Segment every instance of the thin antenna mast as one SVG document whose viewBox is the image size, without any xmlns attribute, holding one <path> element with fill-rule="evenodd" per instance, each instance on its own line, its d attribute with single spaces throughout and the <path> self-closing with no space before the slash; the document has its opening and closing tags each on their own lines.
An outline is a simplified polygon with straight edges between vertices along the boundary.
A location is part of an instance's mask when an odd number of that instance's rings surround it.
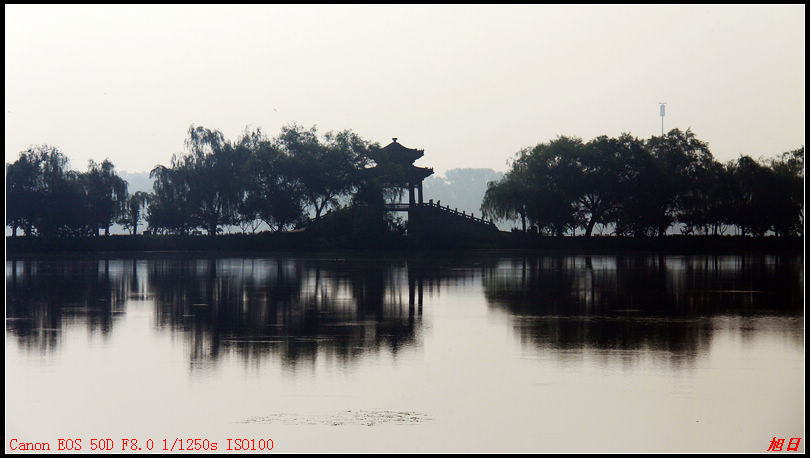
<svg viewBox="0 0 810 458">
<path fill-rule="evenodd" d="M 661 132 L 662 138 L 664 135 L 664 122 L 665 110 L 665 106 L 667 102 L 659 102 L 660 107 L 661 125 Z"/>
</svg>

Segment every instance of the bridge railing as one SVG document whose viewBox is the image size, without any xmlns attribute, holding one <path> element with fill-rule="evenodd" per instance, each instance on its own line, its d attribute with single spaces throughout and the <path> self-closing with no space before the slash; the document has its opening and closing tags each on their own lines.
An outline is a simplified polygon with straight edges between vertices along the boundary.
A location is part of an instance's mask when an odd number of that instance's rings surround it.
<svg viewBox="0 0 810 458">
<path fill-rule="evenodd" d="M 463 217 L 470 220 L 488 225 L 495 227 L 495 225 L 493 221 L 477 217 L 474 216 L 474 213 L 468 214 L 464 211 L 459 212 L 456 208 L 451 208 L 448 206 L 443 206 L 438 202 L 434 203 L 432 199 L 428 203 L 416 204 L 418 206 L 437 208 L 455 215 Z"/>
<path fill-rule="evenodd" d="M 496 226 L 492 220 L 488 220 L 474 216 L 474 213 L 468 214 L 464 211 L 459 212 L 456 208 L 441 205 L 440 202 L 435 202 L 431 199 L 428 203 L 416 203 L 412 205 L 415 207 L 426 207 L 435 208 L 440 210 L 469 220 L 496 228 Z M 406 211 L 410 209 L 410 204 L 406 203 L 385 203 L 385 209 L 388 211 Z M 308 218 L 309 220 L 306 225 L 307 225 L 315 220 L 312 218 Z M 328 210 L 323 216 L 325 216 L 331 212 Z"/>
</svg>

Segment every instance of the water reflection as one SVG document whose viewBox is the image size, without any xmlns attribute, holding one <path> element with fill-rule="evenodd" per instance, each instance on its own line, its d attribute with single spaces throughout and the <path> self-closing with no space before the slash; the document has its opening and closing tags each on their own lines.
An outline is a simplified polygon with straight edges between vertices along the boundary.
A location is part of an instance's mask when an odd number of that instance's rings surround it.
<svg viewBox="0 0 810 458">
<path fill-rule="evenodd" d="M 215 363 L 223 350 L 233 350 L 247 360 L 258 360 L 269 354 L 279 354 L 285 364 L 292 366 L 305 362 L 312 362 L 320 351 L 345 363 L 364 353 L 387 349 L 395 354 L 404 346 L 414 344 L 421 320 L 422 302 L 422 281 L 416 282 L 417 275 L 409 275 L 404 261 L 394 262 L 371 259 L 358 263 L 340 259 L 232 259 L 168 257 L 148 260 L 46 259 L 11 260 L 6 262 L 7 327 L 28 350 L 51 351 L 56 349 L 63 326 L 86 324 L 89 333 L 109 334 L 118 315 L 125 312 L 127 300 L 151 300 L 155 306 L 156 327 L 182 333 L 188 341 L 192 366 L 197 367 Z"/>
<path fill-rule="evenodd" d="M 98 332 L 104 336 L 108 336 L 118 315 L 124 311 L 124 305 L 129 295 L 128 291 L 136 285 L 138 280 L 136 275 L 125 275 L 121 261 L 101 260 L 17 260 L 6 262 L 6 307 L 7 327 L 18 337 L 21 344 L 29 349 L 47 352 L 53 351 L 60 339 L 60 333 L 66 324 L 83 321 L 91 332 Z"/>
<path fill-rule="evenodd" d="M 690 360 L 705 351 L 717 326 L 733 327 L 745 338 L 767 323 L 758 316 L 796 317 L 795 326 L 770 331 L 786 333 L 801 344 L 803 308 L 802 258 L 779 256 L 529 256 L 447 255 L 439 257 L 312 257 L 234 258 L 163 256 L 146 259 L 19 259 L 6 261 L 7 328 L 28 351 L 50 352 L 58 347 L 64 326 L 87 326 L 88 332 L 108 336 L 128 307 L 139 302 L 154 308 L 155 328 L 184 336 L 192 369 L 216 364 L 224 352 L 234 352 L 246 362 L 258 363 L 274 354 L 288 367 L 313 364 L 319 355 L 348 365 L 364 355 L 385 350 L 396 356 L 404 347 L 419 347 L 425 296 L 435 301 L 471 286 L 481 287 L 491 311 L 505 312 L 512 327 L 525 344 L 566 356 L 565 350 L 595 349 L 616 352 L 644 350 L 676 362 Z"/>
<path fill-rule="evenodd" d="M 713 333 L 719 327 L 731 328 L 745 338 L 752 336 L 759 327 L 771 327 L 763 316 L 794 317 L 789 326 L 768 331 L 781 332 L 801 345 L 803 306 L 802 260 L 798 257 L 770 256 L 559 256 L 555 257 L 516 257 L 505 260 L 484 275 L 485 295 L 490 306 L 507 312 L 522 342 L 555 350 L 594 350 L 606 358 L 617 355 L 626 358 L 652 354 L 676 364 L 690 361 L 707 350 Z M 561 357 L 571 357 L 570 353 L 555 351 Z"/>
<path fill-rule="evenodd" d="M 347 269 L 341 260 L 239 259 L 212 259 L 201 260 L 173 259 L 156 260 L 149 265 L 148 278 L 154 297 L 159 327 L 184 331 L 190 341 L 192 362 L 198 364 L 214 363 L 223 349 L 231 348 L 248 359 L 259 360 L 270 353 L 279 354 L 286 365 L 312 363 L 320 351 L 329 358 L 334 357 L 345 363 L 366 352 L 385 348 L 396 354 L 402 347 L 413 343 L 421 319 L 413 304 L 404 301 L 399 293 L 402 281 L 398 266 L 388 263 L 366 263 L 357 269 Z"/>
</svg>

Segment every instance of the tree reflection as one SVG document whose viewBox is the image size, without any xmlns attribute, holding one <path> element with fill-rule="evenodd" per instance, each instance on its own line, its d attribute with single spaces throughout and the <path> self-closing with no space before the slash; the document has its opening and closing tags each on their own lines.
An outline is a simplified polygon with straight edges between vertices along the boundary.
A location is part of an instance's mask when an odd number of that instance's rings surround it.
<svg viewBox="0 0 810 458">
<path fill-rule="evenodd" d="M 234 352 L 246 362 L 259 362 L 271 356 L 278 357 L 284 366 L 313 365 L 318 357 L 337 360 L 345 365 L 366 354 L 386 350 L 395 355 L 404 348 L 417 343 L 425 294 L 438 294 L 444 284 L 459 287 L 480 281 L 483 265 L 480 261 L 449 256 L 443 258 L 394 256 L 324 257 L 226 258 L 159 255 L 149 259 L 23 259 L 6 261 L 8 328 L 30 350 L 55 349 L 65 325 L 87 326 L 89 333 L 109 334 L 117 315 L 124 313 L 127 301 L 148 301 L 154 304 L 155 327 L 177 333 L 186 340 L 192 368 L 216 364 L 224 352 Z"/>
<path fill-rule="evenodd" d="M 319 355 L 349 363 L 362 354 L 387 349 L 396 354 L 401 348 L 414 342 L 420 318 L 399 293 L 402 267 L 386 262 L 350 263 L 341 260 L 239 259 L 169 259 L 152 262 L 148 273 L 150 286 L 154 293 L 158 326 L 184 331 L 190 341 L 192 365 L 214 363 L 223 350 L 234 351 L 248 360 L 260 360 L 270 355 L 278 355 L 284 365 L 314 364 Z"/>
<path fill-rule="evenodd" d="M 803 266 L 801 257 L 766 255 L 724 256 L 516 256 L 447 253 L 436 255 L 331 257 L 309 256 L 258 258 L 227 258 L 159 255 L 149 259 L 13 259 L 6 262 L 7 329 L 28 351 L 50 352 L 58 347 L 62 331 L 68 326 L 81 327 L 107 338 L 123 313 L 137 300 L 154 307 L 155 327 L 183 337 L 192 369 L 217 364 L 224 355 L 234 354 L 246 364 L 258 364 L 267 359 L 278 359 L 287 368 L 314 366 L 319 359 L 348 365 L 367 355 L 385 351 L 395 356 L 405 348 L 419 344 L 424 298 L 456 294 L 482 285 L 491 310 L 504 312 L 522 342 L 563 355 L 586 349 L 602 354 L 637 355 L 648 351 L 673 361 L 693 359 L 708 347 L 712 335 L 719 326 L 731 326 L 745 339 L 752 337 L 760 316 L 793 316 L 800 327 L 803 314 Z M 802 340 L 802 332 L 784 331 Z"/>
<path fill-rule="evenodd" d="M 748 319 L 764 315 L 803 316 L 802 260 L 796 257 L 770 256 L 579 256 L 533 257 L 525 256 L 503 261 L 484 275 L 485 294 L 490 305 L 508 312 L 522 341 L 546 348 L 569 350 L 647 350 L 660 353 L 672 361 L 693 358 L 708 346 L 718 316 L 733 315 Z"/>
<path fill-rule="evenodd" d="M 46 351 L 54 350 L 59 340 L 59 335 L 66 323 L 85 322 L 89 332 L 108 336 L 118 313 L 123 313 L 123 305 L 129 294 L 131 275 L 127 275 L 123 261 L 100 260 L 96 259 L 72 260 L 49 259 L 43 260 L 21 259 L 6 262 L 6 328 L 19 338 L 20 344 L 31 350 Z"/>
</svg>

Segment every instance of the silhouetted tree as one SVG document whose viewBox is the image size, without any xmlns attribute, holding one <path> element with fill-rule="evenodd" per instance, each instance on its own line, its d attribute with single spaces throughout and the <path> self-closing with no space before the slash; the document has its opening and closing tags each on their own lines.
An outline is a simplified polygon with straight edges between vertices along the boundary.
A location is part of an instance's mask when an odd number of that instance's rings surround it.
<svg viewBox="0 0 810 458">
<path fill-rule="evenodd" d="M 187 233 L 190 229 L 198 227 L 205 229 L 209 235 L 216 234 L 219 225 L 237 224 L 237 208 L 242 184 L 239 171 L 246 159 L 243 155 L 244 150 L 233 148 L 225 139 L 221 132 L 192 125 L 188 131 L 188 137 L 185 142 L 188 153 L 181 157 L 173 156 L 171 167 L 158 166 L 153 169 L 150 176 L 156 179 L 154 185 L 154 193 L 147 218 L 152 228 L 182 233 Z"/>
<path fill-rule="evenodd" d="M 12 218 L 5 223 L 16 224 L 24 228 L 26 235 L 31 235 L 34 231 L 41 235 L 67 235 L 86 232 L 87 212 L 85 194 L 79 182 L 79 175 L 75 172 L 67 170 L 68 159 L 58 148 L 46 145 L 38 145 L 21 152 L 19 160 L 9 166 L 11 183 L 7 183 L 7 188 L 10 192 L 6 199 L 13 199 L 9 206 L 12 211 Z"/>
<path fill-rule="evenodd" d="M 696 138 L 693 132 L 674 129 L 662 136 L 643 141 L 624 133 L 617 139 L 601 136 L 584 144 L 577 138 L 562 137 L 519 151 L 503 179 L 489 184 L 480 209 L 486 216 L 501 219 L 520 219 L 538 227 L 541 234 L 545 232 L 561 235 L 577 227 L 583 228 L 586 236 L 590 236 L 595 225 L 613 226 L 617 235 L 663 236 L 674 223 L 678 223 L 682 233 L 722 234 L 727 225 L 738 226 L 743 234 L 762 235 L 769 231 L 782 235 L 801 233 L 803 225 L 803 148 L 785 153 L 763 165 L 746 156 L 725 166 L 715 161 L 706 143 Z"/>
<path fill-rule="evenodd" d="M 150 204 L 148 208 L 146 217 L 150 230 L 160 233 L 167 232 L 187 234 L 191 228 L 195 226 L 192 218 L 194 212 L 185 171 L 176 155 L 172 159 L 172 166 L 168 167 L 161 165 L 156 166 L 150 173 L 150 178 L 154 179 L 153 187 L 154 191 L 149 195 Z"/>
<path fill-rule="evenodd" d="M 35 227 L 37 216 L 37 212 L 43 203 L 41 199 L 41 183 L 38 164 L 32 154 L 24 152 L 20 154 L 20 158 L 13 163 L 6 165 L 6 225 L 12 227 L 12 236 L 16 236 L 16 232 L 18 227 L 23 229 L 25 235 L 31 235 Z"/>
<path fill-rule="evenodd" d="M 258 129 L 247 131 L 234 143 L 227 141 L 220 131 L 190 126 L 184 155 L 173 155 L 169 166 L 159 165 L 152 169 L 153 192 L 128 195 L 126 181 L 118 176 L 111 161 L 91 162 L 84 174 L 69 170 L 67 157 L 54 147 L 41 144 L 21 152 L 18 160 L 6 166 L 6 222 L 15 237 L 20 227 L 26 235 L 61 236 L 97 235 L 117 221 L 136 235 L 143 208 L 151 231 L 187 234 L 198 227 L 213 235 L 223 226 L 237 225 L 253 232 L 263 223 L 276 232 L 305 223 L 307 210 L 319 220 L 327 208 L 350 202 L 353 207 L 332 220 L 333 226 L 354 227 L 352 237 L 400 230 L 384 209 L 385 196 L 402 191 L 377 182 L 365 171 L 378 144 L 366 141 L 350 130 L 318 136 L 315 126 L 307 130 L 295 124 L 283 127 L 277 138 L 268 138 Z M 518 152 L 501 180 L 489 182 L 480 207 L 484 217 L 502 220 L 520 219 L 523 231 L 532 226 L 540 234 L 564 235 L 582 228 L 586 237 L 591 236 L 596 225 L 612 228 L 617 235 L 662 236 L 676 223 L 682 233 L 722 234 L 726 227 L 737 227 L 743 235 L 803 235 L 804 218 L 804 147 L 759 162 L 746 155 L 724 165 L 715 161 L 706 143 L 689 130 L 673 129 L 665 135 L 643 141 L 625 133 L 615 139 L 603 135 L 585 143 L 579 138 L 563 136 Z M 390 182 L 405 181 L 402 170 L 391 170 Z"/>
<path fill-rule="evenodd" d="M 92 160 L 89 161 L 88 170 L 82 177 L 87 194 L 87 204 L 89 208 L 89 218 L 87 222 L 93 229 L 93 234 L 97 236 L 99 228 L 104 228 L 105 235 L 109 235 L 109 227 L 126 213 L 126 208 L 128 195 L 126 182 L 115 173 L 114 165 L 106 158 L 101 164 L 97 163 Z"/>
<path fill-rule="evenodd" d="M 124 213 L 119 220 L 119 223 L 126 229 L 130 229 L 132 235 L 136 235 L 138 226 L 142 218 L 141 216 L 142 210 L 147 204 L 149 199 L 149 194 L 142 191 L 137 191 L 129 197 Z"/>
<path fill-rule="evenodd" d="M 386 212 L 383 187 L 373 179 L 369 179 L 362 182 L 358 189 L 357 193 L 353 196 L 352 231 L 355 241 L 364 243 L 373 242 L 381 239 L 390 229 L 389 225 L 390 213 Z"/>
<path fill-rule="evenodd" d="M 255 221 L 264 222 L 272 230 L 279 231 L 303 221 L 303 197 L 302 186 L 295 173 L 296 169 L 293 158 L 280 149 L 258 129 L 253 132 L 246 132 L 236 147 L 247 150 L 249 158 L 243 174 L 245 184 L 239 206 L 240 220 L 256 229 Z"/>
<path fill-rule="evenodd" d="M 576 150 L 574 157 L 577 169 L 572 184 L 573 194 L 577 196 L 576 201 L 578 216 L 577 220 L 582 222 L 586 237 L 590 237 L 596 224 L 607 225 L 614 210 L 619 203 L 622 194 L 620 174 L 623 145 L 622 140 L 610 138 L 606 136 L 599 136 Z"/>
<path fill-rule="evenodd" d="M 186 175 L 189 188 L 190 198 L 194 204 L 194 215 L 198 227 L 202 227 L 211 235 L 216 234 L 220 225 L 236 223 L 236 210 L 240 186 L 238 170 L 240 165 L 246 158 L 238 154 L 243 151 L 232 147 L 218 130 L 211 130 L 198 126 L 189 128 L 186 146 L 191 152 L 184 157 L 183 165 L 187 172 Z"/>
<path fill-rule="evenodd" d="M 300 126 L 294 124 L 284 127 L 276 141 L 277 148 L 284 154 L 292 158 L 291 165 L 294 169 L 291 173 L 297 177 L 301 187 L 301 191 L 307 204 L 313 207 L 316 221 L 328 205 L 336 206 L 339 197 L 348 195 L 357 188 L 360 178 L 360 172 L 369 161 L 368 151 L 373 145 L 348 130 L 337 133 L 328 132 L 322 142 L 318 137 L 315 126 L 306 131 Z"/>
<path fill-rule="evenodd" d="M 530 190 L 525 165 L 521 163 L 513 163 L 512 169 L 503 176 L 500 180 L 488 182 L 480 209 L 484 218 L 499 220 L 507 220 L 520 218 L 523 232 L 526 232 L 527 202 L 530 197 Z"/>
<path fill-rule="evenodd" d="M 657 224 L 657 235 L 663 236 L 669 227 L 679 219 L 679 211 L 686 208 L 686 224 L 693 224 L 689 215 L 694 214 L 696 210 L 686 207 L 690 206 L 701 207 L 701 196 L 707 194 L 704 186 L 707 182 L 714 161 L 706 143 L 701 141 L 689 130 L 684 132 L 674 128 L 664 136 L 653 136 L 647 142 L 647 146 L 660 172 L 653 197 L 657 206 L 647 208 L 658 213 L 651 217 Z"/>
<path fill-rule="evenodd" d="M 115 173 L 113 164 L 108 160 L 98 163 L 91 160 L 87 172 L 79 173 L 68 169 L 68 159 L 57 147 L 40 145 L 21 152 L 18 161 L 7 166 L 7 206 L 8 214 L 6 224 L 12 227 L 12 233 L 16 235 L 16 227 L 22 227 L 26 235 L 61 236 L 98 235 L 99 228 L 105 228 L 105 233 L 109 235 L 109 228 L 122 214 L 127 196 L 127 183 Z"/>
<path fill-rule="evenodd" d="M 531 197 L 526 201 L 527 215 L 532 224 L 537 226 L 539 231 L 561 236 L 578 225 L 576 206 L 577 198 L 575 184 L 580 178 L 575 158 L 584 146 L 580 139 L 562 136 L 547 143 L 540 143 L 530 150 L 522 151 L 515 162 L 525 162 L 526 177 Z"/>
<path fill-rule="evenodd" d="M 781 230 L 786 232 L 791 225 L 791 221 L 799 216 L 800 209 L 792 204 L 791 191 L 780 186 L 780 180 L 776 173 L 768 167 L 760 164 L 749 156 L 741 156 L 737 161 L 729 164 L 733 179 L 732 197 L 733 201 L 733 210 L 731 222 L 738 227 L 743 235 L 751 234 L 757 236 L 761 236 L 776 226 Z M 789 215 L 790 209 L 795 210 L 791 216 L 785 216 L 786 208 Z"/>
<path fill-rule="evenodd" d="M 772 173 L 772 186 L 767 189 L 771 203 L 769 214 L 769 218 L 772 223 L 771 229 L 778 235 L 803 235 L 804 217 L 804 147 L 783 153 L 776 158 L 766 161 Z"/>
</svg>

